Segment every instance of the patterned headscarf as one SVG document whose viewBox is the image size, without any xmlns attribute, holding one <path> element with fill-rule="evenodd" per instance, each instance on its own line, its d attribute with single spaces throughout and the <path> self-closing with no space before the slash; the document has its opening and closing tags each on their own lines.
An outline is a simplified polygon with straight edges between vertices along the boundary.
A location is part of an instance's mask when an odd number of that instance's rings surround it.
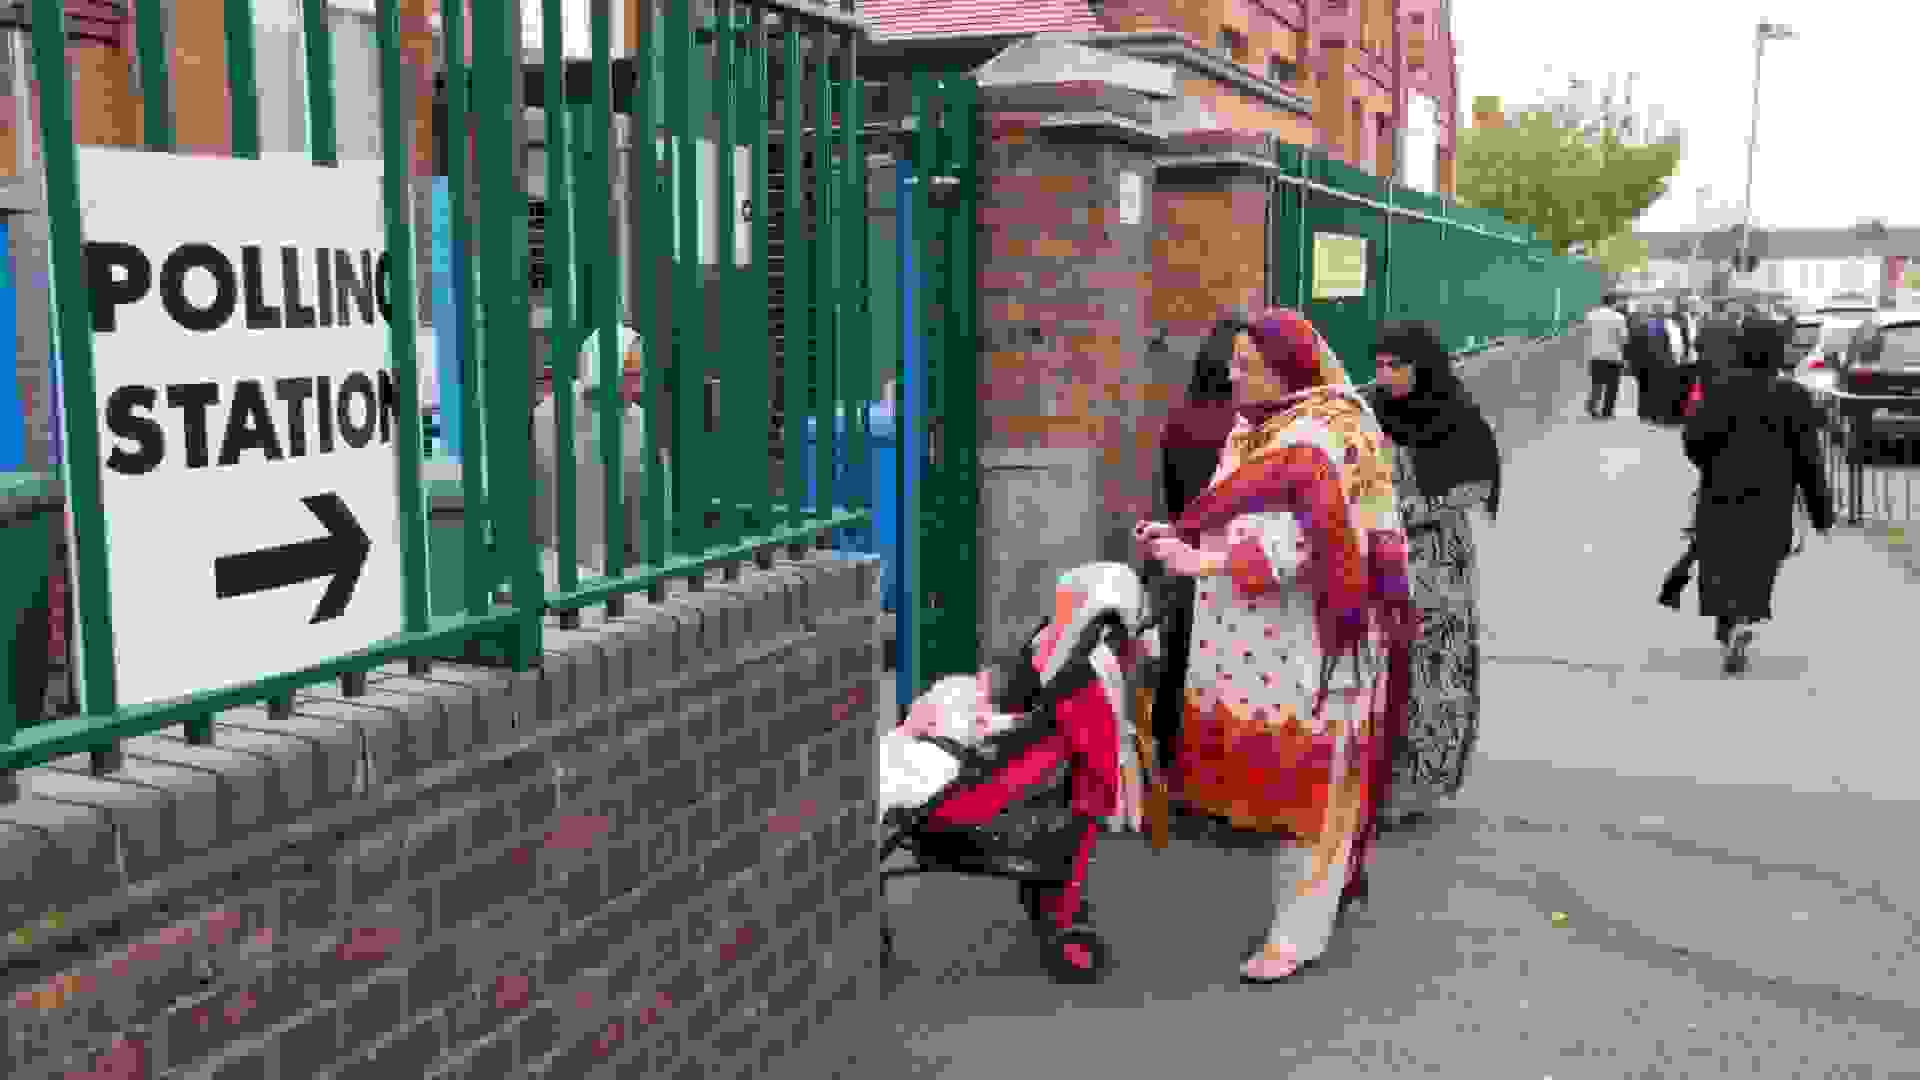
<svg viewBox="0 0 1920 1080">
<path fill-rule="evenodd" d="M 1269 308 L 1256 319 L 1249 330 L 1268 374 L 1286 384 L 1292 392 L 1275 401 L 1242 404 L 1240 411 L 1253 427 L 1258 427 L 1303 394 L 1316 388 L 1349 384 L 1344 369 L 1313 323 L 1295 309 Z"/>
</svg>

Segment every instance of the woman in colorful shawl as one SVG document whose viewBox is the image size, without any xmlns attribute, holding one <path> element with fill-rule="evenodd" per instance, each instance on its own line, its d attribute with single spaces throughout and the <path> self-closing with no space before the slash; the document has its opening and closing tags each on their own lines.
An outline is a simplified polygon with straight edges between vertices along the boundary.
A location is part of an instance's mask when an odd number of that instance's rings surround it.
<svg viewBox="0 0 1920 1080">
<path fill-rule="evenodd" d="M 1243 982 L 1276 983 L 1310 967 L 1324 955 L 1341 911 L 1365 892 L 1367 851 L 1387 781 L 1387 751 L 1404 710 L 1407 647 L 1416 629 L 1406 576 L 1405 548 L 1382 431 L 1311 322 L 1292 310 L 1269 309 L 1237 341 L 1231 377 L 1240 414 L 1208 488 L 1190 503 L 1176 526 L 1144 522 L 1137 535 L 1172 572 L 1197 579 L 1192 657 L 1187 680 L 1177 783 L 1184 802 L 1244 827 L 1284 832 L 1288 839 L 1274 855 L 1275 914 L 1262 945 L 1241 967 Z"/>
<path fill-rule="evenodd" d="M 1382 809 L 1382 829 L 1412 823 L 1461 791 L 1477 739 L 1480 699 L 1480 633 L 1477 560 L 1469 508 L 1483 505 L 1490 519 L 1498 513 L 1502 464 L 1494 431 L 1453 370 L 1452 357 L 1430 324 L 1402 321 L 1382 326 L 1375 348 L 1379 378 L 1368 394 L 1376 415 L 1392 442 L 1393 481 L 1409 546 L 1413 593 L 1421 618 L 1421 636 L 1412 646 L 1410 699 L 1405 738 L 1394 749 L 1393 801 Z"/>
<path fill-rule="evenodd" d="M 1171 412 L 1161 438 L 1161 471 L 1165 511 L 1176 521 L 1192 499 L 1207 487 L 1236 418 L 1230 370 L 1235 341 L 1251 327 L 1241 318 L 1221 318 L 1199 352 L 1184 403 Z M 1193 578 L 1175 576 L 1161 590 L 1161 603 L 1168 614 L 1162 626 L 1162 663 L 1152 703 L 1152 733 L 1161 773 L 1172 772 L 1184 707 L 1184 690 L 1190 654 L 1194 588 Z"/>
</svg>

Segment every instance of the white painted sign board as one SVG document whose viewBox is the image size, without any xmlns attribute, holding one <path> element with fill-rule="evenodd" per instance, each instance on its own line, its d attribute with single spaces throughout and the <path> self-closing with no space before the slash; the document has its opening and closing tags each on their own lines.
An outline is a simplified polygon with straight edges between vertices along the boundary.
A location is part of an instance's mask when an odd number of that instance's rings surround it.
<svg viewBox="0 0 1920 1080">
<path fill-rule="evenodd" d="M 80 146 L 82 225 L 93 298 L 93 346 L 118 700 L 133 706 L 238 684 L 329 660 L 398 633 L 402 626 L 396 459 L 398 438 L 381 278 L 385 246 L 378 161 L 320 168 L 295 155 L 255 161 Z"/>
</svg>

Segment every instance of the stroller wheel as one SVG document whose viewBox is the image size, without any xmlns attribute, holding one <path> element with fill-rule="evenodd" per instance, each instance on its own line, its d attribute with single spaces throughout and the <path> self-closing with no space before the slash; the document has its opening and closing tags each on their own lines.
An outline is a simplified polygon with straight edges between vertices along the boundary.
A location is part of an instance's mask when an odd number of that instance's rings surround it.
<svg viewBox="0 0 1920 1080">
<path fill-rule="evenodd" d="M 1047 914 L 1042 906 L 1042 898 L 1045 894 L 1043 886 L 1030 882 L 1023 882 L 1018 885 L 1019 902 L 1030 923 L 1043 935 L 1051 933 L 1054 925 L 1052 917 Z M 1093 921 L 1093 905 L 1091 900 L 1082 898 L 1076 923 L 1089 923 Z"/>
<path fill-rule="evenodd" d="M 1067 984 L 1092 984 L 1103 979 L 1110 967 L 1110 952 L 1104 940 L 1092 931 L 1084 928 L 1074 928 L 1049 937 L 1043 944 L 1043 962 L 1054 981 Z"/>
</svg>

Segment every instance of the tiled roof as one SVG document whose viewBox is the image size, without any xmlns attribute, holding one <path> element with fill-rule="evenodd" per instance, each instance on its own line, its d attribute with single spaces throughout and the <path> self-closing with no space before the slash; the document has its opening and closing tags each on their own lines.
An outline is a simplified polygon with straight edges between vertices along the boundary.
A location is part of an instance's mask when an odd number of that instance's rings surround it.
<svg viewBox="0 0 1920 1080">
<path fill-rule="evenodd" d="M 871 22 L 873 37 L 879 40 L 904 38 L 1098 31 L 1104 29 L 1085 0 L 859 0 L 859 14 Z"/>
</svg>

